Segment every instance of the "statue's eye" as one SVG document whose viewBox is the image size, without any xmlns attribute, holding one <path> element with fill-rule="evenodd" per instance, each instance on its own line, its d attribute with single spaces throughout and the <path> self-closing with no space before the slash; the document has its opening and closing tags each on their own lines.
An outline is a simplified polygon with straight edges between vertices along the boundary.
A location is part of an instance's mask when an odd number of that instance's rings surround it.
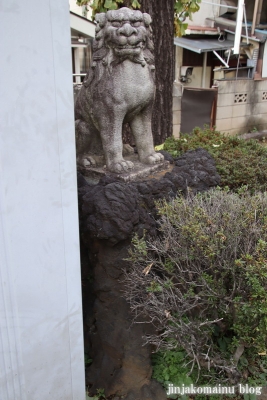
<svg viewBox="0 0 267 400">
<path fill-rule="evenodd" d="M 112 23 L 111 21 L 111 25 L 114 27 L 120 27 L 121 26 L 121 22 L 117 21 L 113 21 Z"/>
<path fill-rule="evenodd" d="M 131 25 L 134 27 L 139 27 L 141 25 L 141 21 L 134 21 L 136 22 L 132 22 Z"/>
</svg>

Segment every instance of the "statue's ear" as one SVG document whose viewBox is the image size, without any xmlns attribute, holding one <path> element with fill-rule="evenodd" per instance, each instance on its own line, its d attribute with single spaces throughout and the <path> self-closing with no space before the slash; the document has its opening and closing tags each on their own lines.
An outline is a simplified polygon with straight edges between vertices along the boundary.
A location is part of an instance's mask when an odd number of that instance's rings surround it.
<svg viewBox="0 0 267 400">
<path fill-rule="evenodd" d="M 152 52 L 154 52 L 154 46 L 152 38 L 148 37 L 146 41 L 146 48 L 148 49 Z"/>
<path fill-rule="evenodd" d="M 101 29 L 102 28 L 105 26 L 106 22 L 106 13 L 99 13 L 95 15 L 95 20 L 97 24 L 96 30 L 97 29 L 98 31 L 98 25 Z"/>
<path fill-rule="evenodd" d="M 147 27 L 151 24 L 152 20 L 150 15 L 146 13 L 143 13 L 143 20 L 146 27 L 147 25 Z"/>
<path fill-rule="evenodd" d="M 148 49 L 144 49 L 144 58 L 147 63 L 147 64 L 151 65 L 154 64 L 155 61 L 153 53 Z"/>
</svg>

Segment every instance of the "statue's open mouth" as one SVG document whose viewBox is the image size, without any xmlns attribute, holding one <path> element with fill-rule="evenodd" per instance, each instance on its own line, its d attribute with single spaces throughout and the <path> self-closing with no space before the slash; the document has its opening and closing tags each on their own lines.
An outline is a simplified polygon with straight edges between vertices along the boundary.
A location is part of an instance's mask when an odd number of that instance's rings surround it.
<svg viewBox="0 0 267 400">
<path fill-rule="evenodd" d="M 128 43 L 124 45 L 117 45 L 116 47 L 120 49 L 131 48 L 129 49 L 142 48 L 143 46 L 143 42 L 140 41 L 140 42 L 134 44 L 130 44 Z"/>
<path fill-rule="evenodd" d="M 114 48 L 116 54 L 119 55 L 138 55 L 140 54 L 143 47 L 143 41 L 142 43 L 141 41 L 137 43 L 132 45 L 133 44 L 119 45 Z"/>
</svg>

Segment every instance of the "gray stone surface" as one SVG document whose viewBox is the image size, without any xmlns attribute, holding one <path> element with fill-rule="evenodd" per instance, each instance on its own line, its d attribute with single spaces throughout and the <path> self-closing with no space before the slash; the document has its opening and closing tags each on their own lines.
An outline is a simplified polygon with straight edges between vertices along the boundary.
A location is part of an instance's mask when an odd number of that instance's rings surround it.
<svg viewBox="0 0 267 400">
<path fill-rule="evenodd" d="M 168 170 L 169 166 L 169 161 L 164 161 L 151 165 L 146 165 L 141 163 L 138 158 L 137 154 L 133 154 L 124 157 L 125 161 L 131 161 L 134 165 L 134 170 L 124 171 L 120 173 L 114 173 L 107 171 L 106 166 L 102 167 L 95 166 L 85 167 L 80 167 L 80 171 L 84 176 L 88 183 L 98 183 L 100 179 L 106 175 L 115 177 L 124 182 L 129 182 L 150 176 L 152 176 L 160 171 L 164 170 Z"/>
<path fill-rule="evenodd" d="M 142 234 L 143 230 L 146 230 L 148 234 L 152 235 L 156 234 L 156 222 L 157 214 L 155 204 L 155 200 L 166 199 L 168 200 L 174 197 L 179 193 L 186 193 L 189 187 L 194 192 L 207 190 L 220 184 L 220 177 L 217 173 L 213 157 L 204 149 L 198 149 L 193 151 L 189 151 L 182 156 L 176 159 L 174 168 L 169 172 L 164 171 L 158 179 L 149 179 L 126 183 L 121 181 L 114 174 L 106 175 L 96 184 L 87 185 L 85 179 L 81 177 L 79 179 L 81 206 L 80 214 L 82 223 L 81 230 L 91 237 L 109 241 L 111 244 L 115 244 L 130 237 L 134 232 Z"/>
<path fill-rule="evenodd" d="M 86 168 L 97 165 L 97 156 L 104 155 L 106 167 L 110 172 L 121 173 L 134 169 L 134 163 L 123 158 L 122 127 L 123 123 L 129 123 L 134 137 L 140 163 L 153 165 L 161 162 L 164 158 L 161 154 L 155 153 L 151 128 L 151 116 L 155 90 L 154 79 L 154 64 L 151 22 L 149 14 L 124 8 L 96 15 L 96 39 L 94 45 L 93 63 L 77 96 L 75 108 L 76 143 L 78 164 Z"/>
</svg>

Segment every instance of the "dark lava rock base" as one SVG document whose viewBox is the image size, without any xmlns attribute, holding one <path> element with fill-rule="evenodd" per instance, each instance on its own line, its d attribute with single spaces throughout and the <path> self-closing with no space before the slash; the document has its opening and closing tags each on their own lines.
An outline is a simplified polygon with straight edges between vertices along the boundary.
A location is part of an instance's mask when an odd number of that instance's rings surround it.
<svg viewBox="0 0 267 400">
<path fill-rule="evenodd" d="M 216 171 L 214 160 L 204 149 L 198 149 L 187 153 L 175 161 L 174 168 L 159 179 L 150 179 L 127 183 L 110 176 L 102 178 L 97 185 L 88 184 L 81 174 L 78 178 L 79 192 L 81 249 L 83 293 L 85 351 L 93 361 L 86 373 L 87 384 L 92 395 L 99 389 L 104 389 L 106 397 L 117 399 L 122 398 L 128 400 L 166 400 L 166 393 L 158 383 L 152 380 L 151 353 L 153 348 L 144 345 L 142 337 L 152 332 L 153 327 L 148 323 L 133 324 L 129 306 L 122 296 L 124 288 L 123 281 L 123 270 L 130 267 L 127 259 L 133 233 L 142 235 L 144 230 L 151 236 L 157 235 L 157 213 L 154 200 L 174 198 L 177 194 L 185 194 L 189 188 L 194 191 L 205 191 L 220 184 L 220 178 Z"/>
</svg>

